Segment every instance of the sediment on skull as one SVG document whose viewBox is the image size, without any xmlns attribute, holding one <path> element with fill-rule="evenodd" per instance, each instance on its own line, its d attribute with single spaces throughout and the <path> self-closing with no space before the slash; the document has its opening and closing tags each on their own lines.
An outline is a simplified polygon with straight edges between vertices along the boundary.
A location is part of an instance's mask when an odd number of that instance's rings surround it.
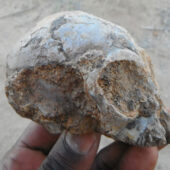
<svg viewBox="0 0 170 170">
<path fill-rule="evenodd" d="M 13 101 L 13 105 L 17 105 L 17 112 L 22 113 L 20 112 L 24 110 L 28 118 L 30 114 L 26 112 L 33 108 L 36 108 L 35 114 L 38 112 L 48 119 L 52 119 L 59 115 L 70 114 L 70 115 L 74 114 L 81 115 L 90 115 L 94 112 L 97 112 L 97 107 L 87 96 L 84 90 L 84 81 L 81 75 L 78 70 L 73 69 L 72 67 L 60 65 L 46 65 L 42 66 L 38 66 L 34 68 L 30 69 L 24 69 L 10 85 L 10 87 L 6 89 L 11 89 L 15 92 L 13 96 L 11 96 Z"/>
<path fill-rule="evenodd" d="M 151 113 L 152 115 L 155 109 L 156 109 L 155 105 L 155 99 L 152 95 L 152 93 L 150 85 L 147 78 L 145 70 L 141 67 L 137 65 L 134 61 L 124 60 L 120 60 L 118 61 L 112 62 L 107 65 L 101 72 L 98 81 L 99 86 L 103 89 L 106 99 L 117 108 L 119 109 L 121 113 L 128 117 L 135 117 L 139 115 L 139 114 L 143 114 L 144 116 L 148 116 L 148 111 L 146 114 L 146 110 L 148 110 L 152 111 Z M 145 113 L 142 112 L 145 111 Z"/>
</svg>

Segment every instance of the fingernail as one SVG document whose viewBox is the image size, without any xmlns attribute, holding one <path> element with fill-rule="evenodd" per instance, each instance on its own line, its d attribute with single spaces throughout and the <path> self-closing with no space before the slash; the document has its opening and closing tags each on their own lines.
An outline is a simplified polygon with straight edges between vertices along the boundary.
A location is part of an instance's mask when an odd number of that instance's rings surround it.
<svg viewBox="0 0 170 170">
<path fill-rule="evenodd" d="M 97 140 L 97 134 L 94 133 L 81 135 L 73 135 L 68 132 L 67 131 L 65 138 L 65 140 L 66 142 L 73 151 L 78 153 L 81 154 L 87 154 L 91 149 Z"/>
</svg>

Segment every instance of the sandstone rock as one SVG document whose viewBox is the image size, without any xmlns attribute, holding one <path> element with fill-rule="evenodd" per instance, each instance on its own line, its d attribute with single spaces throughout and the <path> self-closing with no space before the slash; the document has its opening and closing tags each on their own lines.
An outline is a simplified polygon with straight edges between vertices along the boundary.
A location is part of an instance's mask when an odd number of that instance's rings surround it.
<svg viewBox="0 0 170 170">
<path fill-rule="evenodd" d="M 137 46 L 132 38 L 126 30 L 119 26 L 84 12 L 77 11 L 75 12 L 64 12 L 50 16 L 41 22 L 21 41 L 18 44 L 8 57 L 7 68 L 6 94 L 10 103 L 17 113 L 41 124 L 52 133 L 59 133 L 63 130 L 66 129 L 75 134 L 80 134 L 95 131 L 118 140 L 131 144 L 143 146 L 164 145 L 170 141 L 170 118 L 160 98 L 152 67 L 149 56 L 141 48 Z"/>
</svg>

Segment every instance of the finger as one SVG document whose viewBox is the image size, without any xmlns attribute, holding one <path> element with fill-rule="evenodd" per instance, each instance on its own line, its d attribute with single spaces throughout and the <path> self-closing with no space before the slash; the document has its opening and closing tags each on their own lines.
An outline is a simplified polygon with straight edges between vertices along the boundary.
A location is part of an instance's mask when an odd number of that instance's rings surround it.
<svg viewBox="0 0 170 170">
<path fill-rule="evenodd" d="M 2 169 L 7 170 L 34 170 L 38 169 L 38 168 L 45 158 L 45 156 L 42 152 L 38 151 L 31 150 L 27 148 L 19 147 L 15 147 L 7 153 L 5 157 L 3 158 L 2 163 Z"/>
<path fill-rule="evenodd" d="M 56 141 L 58 139 L 59 135 L 53 135 L 51 134 L 41 126 L 33 122 L 26 128 L 26 129 L 21 136 L 14 146 L 8 152 L 3 159 L 3 166 L 4 166 L 8 167 L 6 169 L 16 170 L 21 169 L 37 169 L 45 158 L 45 154 L 49 154 L 48 153 Z"/>
<path fill-rule="evenodd" d="M 113 169 L 113 167 L 115 167 L 125 152 L 126 152 L 129 147 L 130 146 L 121 142 L 115 142 L 111 144 L 100 151 L 97 156 L 93 164 L 92 169 L 93 170 L 106 170 Z"/>
<path fill-rule="evenodd" d="M 77 170 L 86 170 L 90 169 L 92 163 L 96 155 L 100 140 L 100 135 L 96 133 L 91 134 L 79 135 L 72 135 L 68 132 L 64 132 L 52 149 L 49 154 L 48 156 L 42 164 L 40 168 L 40 170 L 52 170 L 59 169 L 63 170 L 67 169 L 68 170 L 72 169 Z"/>
<path fill-rule="evenodd" d="M 34 150 L 39 150 L 46 154 L 48 154 L 48 153 L 59 137 L 59 133 L 58 135 L 51 134 L 44 128 L 40 125 L 36 123 L 32 122 L 31 122 L 17 142 L 17 146 L 22 146 L 20 147 L 28 148 Z"/>
<path fill-rule="evenodd" d="M 157 162 L 158 156 L 158 151 L 157 147 L 130 147 L 119 162 L 119 164 L 116 169 L 121 170 L 154 170 L 155 167 Z"/>
</svg>

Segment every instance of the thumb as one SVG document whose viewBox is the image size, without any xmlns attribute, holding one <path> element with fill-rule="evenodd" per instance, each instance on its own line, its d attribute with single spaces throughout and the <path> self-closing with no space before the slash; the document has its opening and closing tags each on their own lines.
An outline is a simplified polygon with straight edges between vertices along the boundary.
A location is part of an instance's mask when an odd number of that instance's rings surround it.
<svg viewBox="0 0 170 170">
<path fill-rule="evenodd" d="M 60 137 L 59 139 L 52 149 L 47 157 L 43 162 L 39 170 L 57 170 L 55 169 L 65 170 L 65 169 L 69 170 L 73 169 L 76 170 L 82 169 L 80 170 L 89 170 L 95 157 L 99 145 L 100 139 L 100 135 L 96 133 L 87 134 L 83 135 L 73 135 L 68 132 L 64 132 Z"/>
</svg>

